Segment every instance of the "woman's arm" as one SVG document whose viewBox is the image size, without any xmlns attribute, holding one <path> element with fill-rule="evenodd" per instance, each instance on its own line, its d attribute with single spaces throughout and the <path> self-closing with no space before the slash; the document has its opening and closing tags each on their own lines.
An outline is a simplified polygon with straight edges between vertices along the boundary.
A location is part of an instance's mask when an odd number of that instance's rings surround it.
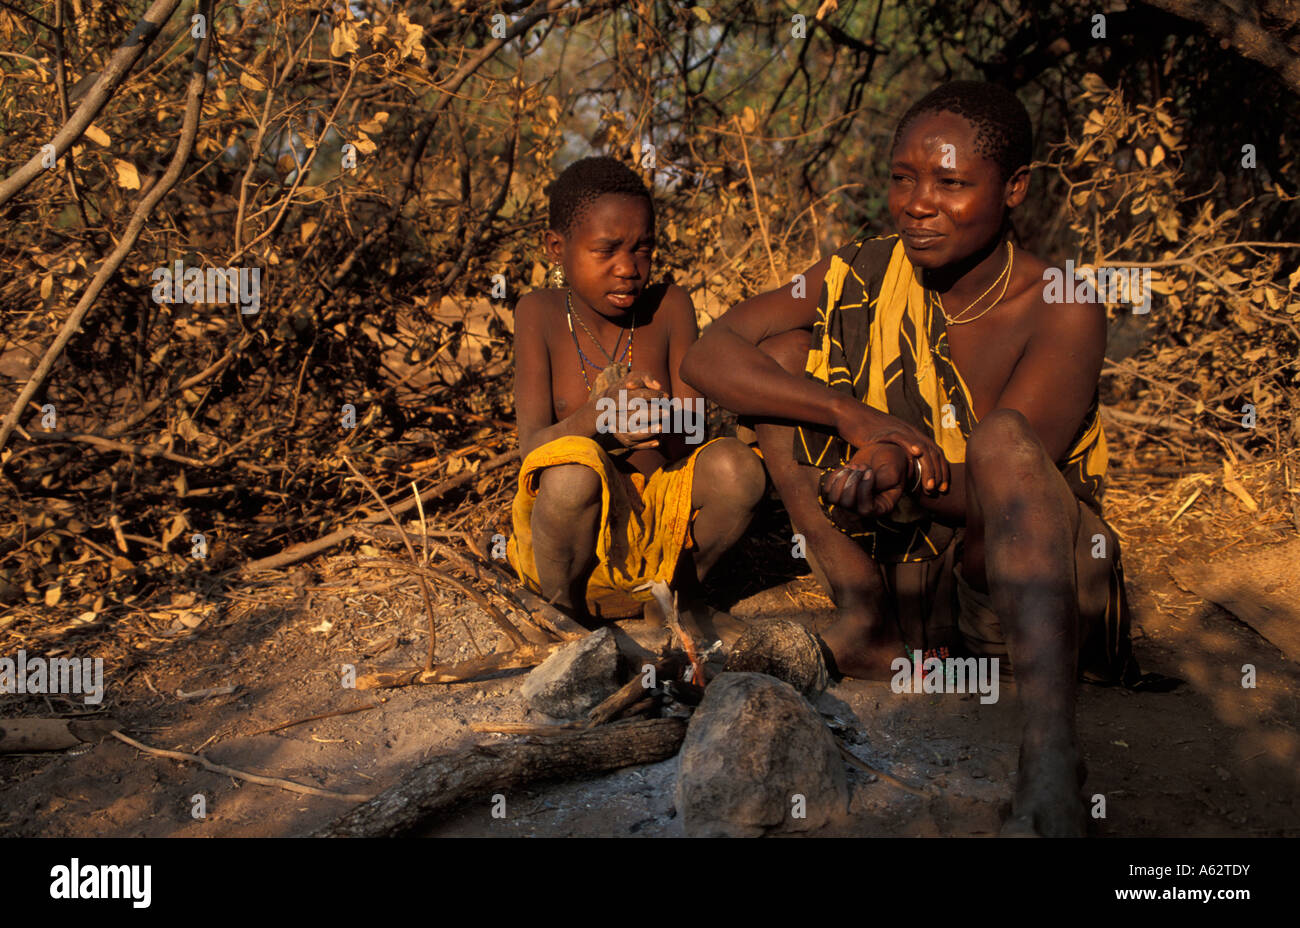
<svg viewBox="0 0 1300 928">
<path fill-rule="evenodd" d="M 947 463 L 934 441 L 913 427 L 819 381 L 790 373 L 758 347 L 764 339 L 798 329 L 810 329 L 818 319 L 818 300 L 831 259 L 827 257 L 804 273 L 803 295 L 795 297 L 793 284 L 770 291 L 738 304 L 715 321 L 687 353 L 682 366 L 682 378 L 721 405 L 737 413 L 811 423 L 835 428 L 843 439 L 858 449 L 882 441 L 894 442 L 921 459 L 924 485 L 935 493 L 948 481 Z"/>
<path fill-rule="evenodd" d="M 772 290 L 737 304 L 712 323 L 685 356 L 681 366 L 682 379 L 724 407 L 738 413 L 834 425 L 836 420 L 835 409 L 845 396 L 820 383 L 786 372 L 779 363 L 757 347 L 763 340 L 795 329 L 809 329 L 818 320 L 817 299 L 830 261 L 828 257 L 805 273 L 804 296 L 795 298 L 792 285 Z"/>
</svg>

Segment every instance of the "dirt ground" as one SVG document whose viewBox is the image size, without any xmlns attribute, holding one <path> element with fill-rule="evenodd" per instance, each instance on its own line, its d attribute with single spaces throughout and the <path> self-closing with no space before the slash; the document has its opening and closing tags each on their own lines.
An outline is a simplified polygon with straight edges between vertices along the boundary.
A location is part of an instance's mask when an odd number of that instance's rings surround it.
<svg viewBox="0 0 1300 928">
<path fill-rule="evenodd" d="M 419 587 L 409 576 L 338 554 L 287 574 L 280 582 L 232 590 L 195 625 L 133 641 L 134 655 L 106 669 L 107 696 L 96 715 L 116 718 L 144 745 L 204 754 L 218 764 L 344 793 L 374 794 L 430 757 L 507 736 L 471 732 L 472 722 L 547 721 L 530 713 L 519 694 L 524 671 L 481 682 L 367 692 L 342 687 L 344 664 L 359 672 L 421 664 L 427 642 Z M 1300 667 L 1233 615 L 1176 587 L 1167 565 L 1294 537 L 1290 514 L 1241 513 L 1235 539 L 1223 536 L 1222 515 L 1209 506 L 1187 509 L 1174 542 L 1167 527 L 1185 484 L 1127 473 L 1113 484 L 1134 615 L 1135 650 L 1143 668 L 1187 681 L 1172 693 L 1145 693 L 1085 685 L 1079 701 L 1079 730 L 1090 774 L 1085 793 L 1105 796 L 1107 817 L 1091 822 L 1096 836 L 1300 835 L 1298 703 Z M 938 788 L 927 800 L 853 769 L 851 815 L 822 833 L 862 835 L 996 835 L 1014 786 L 1018 726 L 1013 685 L 991 706 L 972 696 L 895 696 L 886 684 L 846 680 L 831 687 L 817 706 L 865 762 L 910 784 Z M 0 836 L 279 836 L 307 834 L 355 804 L 244 782 L 190 764 L 147 755 L 111 738 L 83 753 L 0 755 Z M 490 795 L 426 827 L 428 836 L 681 836 L 673 800 L 676 758 L 578 782 L 540 783 L 508 796 L 505 818 L 492 818 Z M 717 568 L 713 603 L 744 619 L 787 617 L 819 629 L 829 618 L 828 602 L 799 561 L 792 568 L 783 513 L 771 504 L 743 543 Z M 503 645 L 485 614 L 452 591 L 435 589 L 440 661 L 474 656 L 469 634 L 486 650 Z M 2 715 L 69 715 L 88 710 L 78 698 L 0 696 Z M 265 732 L 286 722 L 363 706 L 373 708 Z M 1242 664 L 1257 667 L 1258 687 L 1242 688 Z M 183 699 L 176 694 L 226 686 L 234 692 Z M 74 636 L 62 642 L 63 654 L 89 656 Z M 201 794 L 207 817 L 191 815 Z M 624 623 L 637 636 L 642 623 Z"/>
</svg>

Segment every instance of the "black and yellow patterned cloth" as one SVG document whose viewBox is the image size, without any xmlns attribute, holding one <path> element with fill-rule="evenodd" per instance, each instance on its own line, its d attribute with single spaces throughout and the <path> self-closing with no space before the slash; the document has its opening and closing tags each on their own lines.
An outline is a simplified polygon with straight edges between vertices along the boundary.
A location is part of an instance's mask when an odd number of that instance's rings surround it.
<svg viewBox="0 0 1300 928">
<path fill-rule="evenodd" d="M 969 391 L 950 355 L 945 319 L 935 300 L 936 292 L 923 288 L 896 234 L 851 245 L 836 253 L 827 272 L 805 374 L 908 423 L 932 437 L 950 463 L 963 463 L 967 439 L 977 421 Z M 952 533 L 915 507 L 901 507 L 915 518 L 868 519 L 824 503 L 829 518 L 880 561 L 909 562 L 937 558 Z M 1095 397 L 1059 468 L 1075 494 L 1099 513 L 1107 460 L 1107 448 Z M 803 425 L 796 430 L 794 452 L 796 461 L 829 471 L 848 461 L 855 450 L 832 430 Z"/>
<path fill-rule="evenodd" d="M 969 390 L 950 356 L 945 320 L 932 291 L 924 289 L 896 234 L 849 245 L 834 255 L 825 279 L 805 374 L 907 422 L 934 439 L 950 463 L 964 463 L 967 440 L 977 422 Z M 821 501 L 831 522 L 859 542 L 874 559 L 909 569 L 943 556 L 961 530 L 940 523 L 905 496 L 890 518 L 870 519 Z M 1108 598 L 1100 628 L 1081 646 L 1080 663 L 1086 680 L 1137 689 L 1168 690 L 1182 681 L 1158 674 L 1142 674 L 1131 652 L 1129 612 L 1118 543 L 1102 520 L 1112 539 Z M 1096 394 L 1059 468 L 1075 495 L 1099 516 L 1108 458 Z M 846 463 L 855 450 L 834 432 L 811 424 L 795 429 L 794 459 L 827 471 Z"/>
</svg>

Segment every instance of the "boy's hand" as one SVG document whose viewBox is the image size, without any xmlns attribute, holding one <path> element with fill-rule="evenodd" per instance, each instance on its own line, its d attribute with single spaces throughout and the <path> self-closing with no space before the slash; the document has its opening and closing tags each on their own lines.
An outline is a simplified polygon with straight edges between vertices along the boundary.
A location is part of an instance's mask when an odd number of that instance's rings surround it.
<svg viewBox="0 0 1300 928">
<path fill-rule="evenodd" d="M 888 440 L 883 440 L 858 450 L 845 465 L 823 476 L 821 487 L 823 497 L 832 504 L 855 510 L 864 517 L 881 517 L 890 513 L 905 490 L 911 467 L 911 459 L 903 447 Z"/>
<path fill-rule="evenodd" d="M 589 402 L 594 408 L 601 399 L 612 400 L 615 428 L 609 431 L 622 446 L 630 450 L 639 450 L 658 447 L 662 424 L 657 421 L 656 410 L 649 408 L 646 428 L 628 432 L 619 432 L 618 427 L 631 417 L 630 411 L 622 415 L 621 403 L 625 402 L 629 407 L 634 399 L 642 399 L 648 404 L 656 398 L 668 399 L 658 381 L 647 373 L 634 371 L 625 374 L 623 365 L 611 365 L 600 374 L 593 385 Z M 600 405 L 610 408 L 608 403 Z"/>
<path fill-rule="evenodd" d="M 921 473 L 921 487 L 932 496 L 947 491 L 950 478 L 949 466 L 942 452 L 934 441 L 909 424 L 895 417 L 856 401 L 844 404 L 835 424 L 839 433 L 850 445 L 865 450 L 881 443 L 891 443 L 899 448 L 907 455 L 919 458 Z"/>
</svg>

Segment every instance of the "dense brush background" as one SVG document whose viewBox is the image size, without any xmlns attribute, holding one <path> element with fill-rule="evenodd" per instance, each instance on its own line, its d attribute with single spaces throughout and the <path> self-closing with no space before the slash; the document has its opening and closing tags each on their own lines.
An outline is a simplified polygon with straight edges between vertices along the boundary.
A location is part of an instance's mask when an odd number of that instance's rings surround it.
<svg viewBox="0 0 1300 928">
<path fill-rule="evenodd" d="M 656 196 L 660 239 L 655 271 L 691 292 L 703 325 L 736 301 L 789 278 L 844 241 L 888 230 L 884 201 L 888 153 L 896 121 L 911 102 L 947 78 L 993 79 L 1016 89 L 1037 129 L 1033 194 L 1014 220 L 1022 244 L 1051 262 L 1153 264 L 1156 294 L 1149 316 L 1113 306 L 1112 351 L 1103 382 L 1114 465 L 1172 477 L 1190 464 L 1282 456 L 1297 444 L 1300 251 L 1297 162 L 1300 12 L 1293 3 L 1134 2 L 1084 9 L 1072 3 L 862 0 L 823 3 L 675 2 L 218 2 L 211 16 L 212 46 L 195 142 L 180 174 L 18 418 L 0 453 L 0 614 L 96 625 L 373 511 L 373 499 L 342 462 L 345 454 L 391 499 L 468 471 L 511 449 L 510 310 L 519 294 L 542 284 L 546 186 L 571 159 L 606 152 L 642 169 Z M 192 4 L 184 2 L 70 152 L 0 207 L 0 404 L 7 412 L 183 141 L 186 88 L 200 42 L 191 35 Z M 0 177 L 9 177 L 60 129 L 149 6 L 142 1 L 10 0 L 0 5 Z M 261 312 L 242 316 L 234 306 L 154 304 L 150 272 L 180 259 L 188 266 L 263 268 Z M 480 527 L 458 507 L 485 498 L 505 506 L 512 467 L 465 482 L 434 504 L 428 518 L 449 528 Z M 191 557 L 192 533 L 206 534 L 209 557 Z M 356 406 L 357 428 L 341 427 L 342 404 Z M 343 144 L 357 146 L 356 170 L 343 168 Z M 1257 428 L 1241 427 L 1245 403 L 1256 407 Z M 493 275 L 504 275 L 506 298 L 493 298 Z"/>
</svg>

